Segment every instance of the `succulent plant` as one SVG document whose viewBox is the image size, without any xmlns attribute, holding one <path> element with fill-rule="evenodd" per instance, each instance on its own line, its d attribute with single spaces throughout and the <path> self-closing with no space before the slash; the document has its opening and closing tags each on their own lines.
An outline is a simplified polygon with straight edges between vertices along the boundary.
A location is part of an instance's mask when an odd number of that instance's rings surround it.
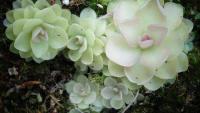
<svg viewBox="0 0 200 113">
<path fill-rule="evenodd" d="M 185 43 L 193 27 L 193 24 L 190 20 L 183 18 L 183 8 L 181 5 L 170 2 L 165 3 L 161 0 L 136 0 L 138 1 L 130 0 L 118 0 L 111 3 L 108 7 L 108 12 L 113 14 L 112 18 L 115 25 L 112 32 L 107 33 L 108 41 L 106 45 L 106 55 L 110 61 L 108 63 L 108 69 L 111 75 L 117 77 L 127 77 L 129 81 L 137 84 L 145 86 L 148 90 L 155 90 L 162 86 L 167 80 L 171 79 L 175 79 L 178 73 L 181 72 L 186 71 L 188 67 L 188 62 L 187 55 L 183 52 Z"/>
<path fill-rule="evenodd" d="M 133 98 L 135 96 L 130 92 L 129 91 L 127 87 L 122 83 L 117 82 L 114 78 L 108 77 L 107 77 L 104 82 L 105 87 L 101 90 L 101 96 L 102 96 L 104 100 L 103 99 L 103 103 L 105 107 L 119 109 L 123 107 L 127 102 L 128 105 Z"/>
<path fill-rule="evenodd" d="M 61 50 L 67 45 L 68 36 L 67 31 L 69 22 L 71 17 L 71 13 L 67 10 L 62 9 L 60 8 L 62 7 L 57 4 L 51 6 L 46 0 L 37 0 L 36 3 L 33 3 L 32 0 L 19 0 L 13 4 L 19 4 L 17 5 L 13 5 L 17 8 L 6 13 L 6 18 L 8 22 L 8 26 L 6 30 L 6 37 L 12 41 L 11 47 L 10 45 L 10 50 L 18 54 L 23 58 L 28 59 L 33 59 L 37 62 L 41 62 L 41 61 L 53 59 L 58 53 Z"/>
<path fill-rule="evenodd" d="M 66 83 L 65 87 L 70 96 L 70 99 L 71 103 L 78 105 L 78 106 L 80 109 L 84 109 L 89 108 L 89 105 L 95 102 L 96 98 L 96 91 L 94 87 L 95 85 L 89 82 L 89 81 L 84 75 L 80 75 L 78 76 L 76 81 L 73 81 L 73 80 L 67 83 Z"/>
<path fill-rule="evenodd" d="M 104 43 L 101 39 L 101 37 L 103 37 L 106 27 L 106 21 L 99 19 L 96 14 L 95 11 L 89 8 L 86 8 L 81 12 L 80 17 L 72 16 L 74 17 L 74 21 L 70 27 L 69 28 L 68 32 L 69 36 L 69 40 L 67 44 L 67 46 L 69 50 L 70 51 L 64 54 L 68 54 L 68 56 L 71 60 L 75 62 L 79 62 L 87 66 L 88 66 L 94 70 L 101 70 L 103 67 L 103 59 L 101 54 L 104 52 Z"/>
</svg>

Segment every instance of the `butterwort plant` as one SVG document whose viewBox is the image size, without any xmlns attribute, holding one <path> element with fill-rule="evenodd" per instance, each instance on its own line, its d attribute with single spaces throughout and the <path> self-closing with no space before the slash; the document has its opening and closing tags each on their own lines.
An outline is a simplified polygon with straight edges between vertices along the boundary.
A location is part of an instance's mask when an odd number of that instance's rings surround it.
<svg viewBox="0 0 200 113">
<path fill-rule="evenodd" d="M 94 86 L 96 86 L 90 82 L 84 75 L 78 75 L 77 79 L 75 81 L 73 80 L 65 84 L 65 88 L 66 90 L 69 94 L 70 95 L 69 98 L 71 102 L 72 103 L 78 106 L 78 108 L 82 109 L 86 109 L 90 107 L 88 106 L 92 104 L 95 102 L 96 98 L 96 91 Z"/>
<path fill-rule="evenodd" d="M 10 50 L 18 54 L 23 58 L 28 59 L 32 59 L 36 61 L 37 62 L 41 62 L 45 60 L 49 60 L 54 58 L 58 53 L 61 50 L 66 47 L 68 38 L 67 30 L 71 17 L 71 13 L 67 10 L 61 9 L 61 6 L 57 4 L 52 5 L 52 6 L 45 0 L 38 0 L 34 3 L 30 0 L 19 0 L 14 3 L 15 8 L 12 10 L 7 12 L 6 14 L 6 18 L 8 22 L 8 26 L 6 30 L 6 37 L 12 41 L 11 47 L 10 45 Z"/>
<path fill-rule="evenodd" d="M 186 53 L 184 53 L 184 45 L 188 38 L 191 31 L 193 27 L 193 23 L 189 20 L 183 17 L 183 7 L 179 4 L 174 3 L 170 2 L 164 3 L 164 0 L 129 0 L 121 1 L 123 0 L 118 0 L 110 3 L 108 7 L 108 13 L 111 13 L 115 29 L 118 29 L 107 33 L 108 39 L 109 39 L 106 45 L 106 55 L 110 61 L 108 65 L 108 68 L 112 76 L 119 77 L 127 77 L 129 81 L 136 84 L 141 85 L 150 90 L 156 90 L 164 85 L 168 80 L 175 79 L 179 73 L 187 70 L 188 66 L 188 59 Z"/>
<path fill-rule="evenodd" d="M 75 62 L 89 67 L 93 69 L 94 70 L 101 70 L 103 67 L 103 60 L 102 53 L 104 53 L 104 42 L 102 41 L 102 37 L 103 39 L 106 28 L 106 21 L 101 19 L 97 18 L 96 12 L 90 8 L 86 8 L 80 13 L 80 17 L 73 15 L 73 21 L 69 28 L 68 32 L 69 36 L 69 40 L 67 44 L 67 46 L 69 50 L 66 54 L 68 54 L 64 56 L 68 56 L 69 59 Z"/>
</svg>

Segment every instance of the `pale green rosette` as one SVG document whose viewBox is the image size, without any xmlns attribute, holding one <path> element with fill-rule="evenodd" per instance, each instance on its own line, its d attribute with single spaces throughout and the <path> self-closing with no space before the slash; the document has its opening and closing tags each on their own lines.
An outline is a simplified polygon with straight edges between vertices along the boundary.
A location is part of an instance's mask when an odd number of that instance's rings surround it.
<svg viewBox="0 0 200 113">
<path fill-rule="evenodd" d="M 32 59 L 39 63 L 45 60 L 49 60 L 54 58 L 58 53 L 61 50 L 66 47 L 68 39 L 68 35 L 67 32 L 69 24 L 71 17 L 71 13 L 67 10 L 63 10 L 60 6 L 56 4 L 51 6 L 46 0 L 39 0 L 34 3 L 30 0 L 18 0 L 17 2 L 13 3 L 14 9 L 6 13 L 6 18 L 9 24 L 6 30 L 6 34 L 7 38 L 11 40 L 12 42 L 10 49 L 12 52 L 19 54 L 22 58 L 28 59 Z"/>
<path fill-rule="evenodd" d="M 123 82 L 119 82 L 115 79 L 110 77 L 107 77 L 104 82 L 105 87 L 101 90 L 101 96 L 103 97 L 103 101 L 102 102 L 105 107 L 109 108 L 120 109 L 126 105 L 124 104 L 130 104 L 134 97 L 133 93 L 130 92 L 128 87 Z"/>
<path fill-rule="evenodd" d="M 107 33 L 108 41 L 105 48 L 106 50 L 106 55 L 109 59 L 108 66 L 108 71 L 110 76 L 119 77 L 127 77 L 129 81 L 138 85 L 142 85 L 149 90 L 156 90 L 164 85 L 168 81 L 176 78 L 179 73 L 187 70 L 188 66 L 188 59 L 186 53 L 184 53 L 184 46 L 188 39 L 190 33 L 193 27 L 193 23 L 189 20 L 183 17 L 183 8 L 181 5 L 170 2 L 164 3 L 163 0 L 118 0 L 110 3 L 108 7 L 108 13 L 110 13 L 114 16 L 110 19 L 114 21 L 111 25 L 110 31 Z"/>
<path fill-rule="evenodd" d="M 73 80 L 65 84 L 65 88 L 69 94 L 71 96 L 69 96 L 71 103 L 75 104 L 76 105 L 81 109 L 85 109 L 89 108 L 89 105 L 93 104 L 96 100 L 97 95 L 96 92 L 95 85 L 90 82 L 84 75 L 80 75 L 78 76 L 76 81 L 73 81 Z"/>
<path fill-rule="evenodd" d="M 102 37 L 104 37 L 104 35 L 106 27 L 106 21 L 99 19 L 96 14 L 95 11 L 89 8 L 86 8 L 81 12 L 80 17 L 73 15 L 73 20 L 72 24 L 69 28 L 68 32 L 69 36 L 69 40 L 67 44 L 69 51 L 66 53 L 63 54 L 68 54 L 67 56 L 73 61 L 83 66 L 89 67 L 94 70 L 101 70 L 103 67 L 103 61 L 102 54 L 104 51 L 104 42 L 102 41 Z"/>
</svg>

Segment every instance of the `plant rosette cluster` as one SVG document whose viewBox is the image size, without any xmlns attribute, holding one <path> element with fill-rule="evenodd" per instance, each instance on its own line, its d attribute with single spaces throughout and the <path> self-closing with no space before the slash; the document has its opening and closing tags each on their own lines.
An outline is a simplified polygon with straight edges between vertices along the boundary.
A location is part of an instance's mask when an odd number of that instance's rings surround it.
<svg viewBox="0 0 200 113">
<path fill-rule="evenodd" d="M 37 62 L 41 62 L 45 60 L 49 60 L 54 58 L 58 53 L 61 50 L 66 47 L 68 39 L 67 29 L 71 18 L 71 14 L 68 10 L 62 9 L 61 10 L 61 6 L 56 4 L 51 6 L 46 0 L 39 0 L 34 3 L 30 0 L 19 0 L 13 3 L 14 9 L 6 13 L 6 18 L 8 22 L 8 26 L 6 30 L 6 34 L 7 38 L 11 40 L 12 42 L 10 49 L 12 52 L 19 54 L 22 58 L 29 59 L 33 59 Z"/>
<path fill-rule="evenodd" d="M 104 43 L 102 39 L 105 38 L 104 33 L 105 35 L 106 25 L 106 21 L 99 18 L 97 18 L 96 12 L 93 10 L 89 8 L 85 8 L 80 14 L 80 17 L 73 15 L 72 19 L 73 21 L 69 28 L 68 35 L 69 33 L 69 40 L 67 44 L 67 48 L 70 50 L 63 54 L 67 54 L 69 58 L 69 59 L 75 62 L 79 65 L 85 66 L 89 66 L 91 69 L 99 71 L 100 70 L 103 68 L 103 59 L 102 54 L 104 51 Z"/>
<path fill-rule="evenodd" d="M 186 71 L 188 68 L 189 62 L 186 54 L 191 50 L 192 44 L 189 35 L 193 28 L 193 23 L 189 20 L 183 17 L 183 6 L 170 2 L 165 3 L 163 0 L 112 0 L 108 6 L 106 15 L 98 18 L 96 12 L 90 8 L 86 8 L 81 11 L 80 16 L 72 15 L 70 11 L 61 8 L 61 5 L 55 4 L 51 5 L 45 0 L 37 0 L 35 3 L 31 0 L 18 0 L 12 4 L 14 9 L 6 13 L 7 26 L 6 33 L 7 38 L 11 40 L 10 50 L 15 53 L 28 60 L 31 59 L 39 63 L 45 60 L 52 60 L 62 49 L 64 56 L 74 62 L 78 73 L 74 74 L 75 80 L 72 80 L 65 84 L 65 88 L 69 95 L 70 102 L 75 106 L 69 113 L 81 113 L 86 110 L 99 112 L 104 108 L 108 108 L 121 109 L 128 105 L 135 103 L 138 94 L 135 90 L 139 90 L 143 85 L 148 90 L 154 91 L 160 88 L 166 83 L 170 83 L 176 79 L 178 73 Z M 88 79 L 84 74 L 89 66 L 93 73 L 100 72 L 97 74 L 88 75 Z"/>
<path fill-rule="evenodd" d="M 108 7 L 108 13 L 112 13 L 112 22 L 110 26 L 114 26 L 113 27 L 108 34 L 107 32 L 108 40 L 105 49 L 106 55 L 110 61 L 108 63 L 108 70 L 111 76 L 118 77 L 127 77 L 129 81 L 138 85 L 142 85 L 149 90 L 156 90 L 161 87 L 167 82 L 176 78 L 179 73 L 188 70 L 188 60 L 187 55 L 183 52 L 185 43 L 186 42 L 193 27 L 193 24 L 190 20 L 183 18 L 183 8 L 181 5 L 170 2 L 165 3 L 161 0 L 122 0 L 118 0 L 110 3 Z"/>
<path fill-rule="evenodd" d="M 65 84 L 65 88 L 66 90 L 69 94 L 69 98 L 72 104 L 74 104 L 76 106 L 77 110 L 71 110 L 73 111 L 77 111 L 78 109 L 82 111 L 85 110 L 90 109 L 93 111 L 99 112 L 104 108 L 109 108 L 120 109 L 124 107 L 125 107 L 125 105 L 133 103 L 132 101 L 133 101 L 135 96 L 134 94 L 137 89 L 141 88 L 136 85 L 131 83 L 124 78 L 123 79 L 119 79 L 110 77 L 105 78 L 103 84 L 99 84 L 83 75 L 78 75 L 76 79 L 74 80 L 72 80 Z M 90 75 L 88 76 L 92 76 L 94 75 Z"/>
</svg>

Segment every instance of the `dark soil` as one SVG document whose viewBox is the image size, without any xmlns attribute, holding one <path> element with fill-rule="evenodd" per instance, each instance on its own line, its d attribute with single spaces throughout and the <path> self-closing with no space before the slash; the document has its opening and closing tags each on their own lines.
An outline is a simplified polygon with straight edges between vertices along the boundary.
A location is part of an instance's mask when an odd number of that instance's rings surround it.
<svg viewBox="0 0 200 113">
<path fill-rule="evenodd" d="M 71 106 L 67 104 L 68 100 L 68 96 L 64 90 L 63 92 L 63 84 L 68 81 L 71 77 L 74 71 L 73 63 L 65 59 L 62 55 L 58 55 L 54 60 L 38 64 L 32 61 L 28 62 L 16 55 L 10 52 L 9 49 L 10 41 L 6 39 L 4 32 L 5 28 L 2 23 L 5 18 L 5 13 L 11 8 L 11 4 L 12 0 L 1 0 L 0 3 L 0 113 L 67 113 Z M 185 16 L 193 20 L 195 26 L 194 31 L 196 39 L 194 41 L 195 47 L 193 51 L 189 53 L 190 65 L 189 69 L 186 73 L 181 73 L 175 84 L 166 86 L 166 87 L 157 91 L 153 93 L 146 93 L 145 95 L 147 96 L 144 102 L 139 103 L 139 105 L 134 106 L 126 113 L 200 113 L 200 48 L 200 20 L 195 19 L 195 14 L 200 12 L 200 0 L 181 0 L 180 2 L 185 8 L 186 12 Z M 69 7 L 77 14 L 79 13 L 80 9 L 88 5 L 79 5 Z M 14 75 L 10 75 L 8 70 L 14 71 Z M 106 13 L 100 10 L 99 9 L 99 14 Z M 115 113 L 118 111 L 110 111 L 110 112 Z M 108 111 L 104 113 L 109 113 Z M 42 101 L 39 99 L 42 98 Z"/>
</svg>

